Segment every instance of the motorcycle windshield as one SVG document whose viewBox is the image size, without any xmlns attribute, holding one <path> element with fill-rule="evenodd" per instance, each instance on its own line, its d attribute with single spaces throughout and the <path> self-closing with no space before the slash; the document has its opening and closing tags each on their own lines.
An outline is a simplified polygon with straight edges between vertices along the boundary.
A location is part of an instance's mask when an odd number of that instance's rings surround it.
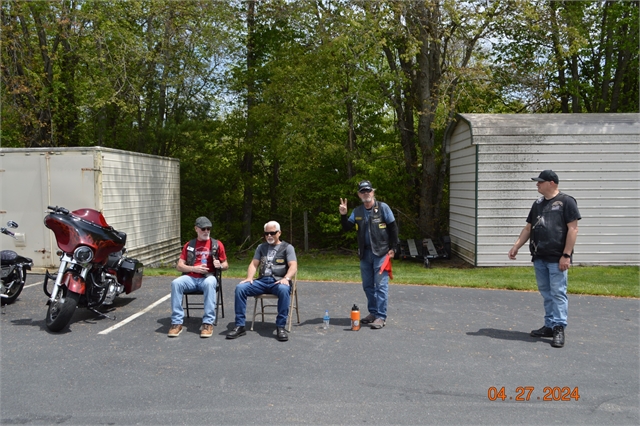
<svg viewBox="0 0 640 426">
<path fill-rule="evenodd" d="M 53 231 L 57 242 L 58 247 L 66 253 L 73 253 L 74 250 L 81 245 L 89 246 L 94 252 L 94 262 L 100 263 L 104 261 L 110 253 L 120 251 L 125 246 L 126 240 L 126 234 L 115 230 L 107 224 L 103 216 L 100 212 L 89 209 L 74 210 L 71 214 L 54 213 L 50 213 L 44 218 L 45 226 Z"/>
</svg>

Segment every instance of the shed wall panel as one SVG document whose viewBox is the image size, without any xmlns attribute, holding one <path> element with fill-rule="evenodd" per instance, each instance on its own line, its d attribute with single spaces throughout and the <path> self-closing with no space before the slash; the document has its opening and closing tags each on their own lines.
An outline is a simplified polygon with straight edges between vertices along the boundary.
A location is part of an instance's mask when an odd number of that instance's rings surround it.
<svg viewBox="0 0 640 426">
<path fill-rule="evenodd" d="M 475 263 L 476 193 L 476 147 L 471 144 L 471 130 L 465 122 L 456 127 L 452 134 L 451 142 L 448 146 L 450 157 L 450 230 L 452 251 L 462 258 L 471 263 Z"/>
</svg>

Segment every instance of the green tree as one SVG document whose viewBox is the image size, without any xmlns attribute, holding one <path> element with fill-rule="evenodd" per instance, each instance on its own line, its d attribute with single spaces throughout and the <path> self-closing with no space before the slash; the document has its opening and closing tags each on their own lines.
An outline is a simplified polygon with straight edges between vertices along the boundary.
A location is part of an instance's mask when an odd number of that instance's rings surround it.
<svg viewBox="0 0 640 426">
<path fill-rule="evenodd" d="M 639 33 L 639 1 L 583 1 L 579 2 L 540 0 L 532 2 L 521 2 L 511 17 L 511 24 L 502 28 L 501 36 L 495 45 L 496 71 L 502 87 L 501 91 L 505 99 L 518 99 L 523 108 L 517 112 L 639 112 L 638 57 Z"/>
<path fill-rule="evenodd" d="M 422 1 L 406 1 L 356 2 L 365 10 L 370 27 L 379 29 L 377 35 L 388 67 L 379 71 L 382 86 L 395 112 L 397 129 L 402 145 L 408 186 L 415 189 L 412 199 L 418 212 L 418 225 L 423 234 L 434 236 L 440 235 L 446 229 L 446 218 L 443 214 L 443 198 L 446 193 L 447 174 L 448 166 L 441 136 L 444 129 L 455 109 L 460 92 L 460 85 L 474 75 L 485 73 L 475 69 L 484 67 L 479 56 L 481 41 L 492 36 L 502 17 L 513 5 L 507 1 L 495 1 L 483 3 L 426 0 Z"/>
<path fill-rule="evenodd" d="M 30 147 L 75 145 L 79 143 L 77 128 L 79 119 L 76 100 L 79 87 L 76 77 L 79 58 L 76 44 L 83 29 L 82 24 L 78 21 L 76 4 L 70 1 L 54 2 L 36 1 L 30 2 L 4 1 L 1 10 L 2 34 L 2 97 L 3 129 L 14 129 L 2 132 L 4 145 Z"/>
</svg>

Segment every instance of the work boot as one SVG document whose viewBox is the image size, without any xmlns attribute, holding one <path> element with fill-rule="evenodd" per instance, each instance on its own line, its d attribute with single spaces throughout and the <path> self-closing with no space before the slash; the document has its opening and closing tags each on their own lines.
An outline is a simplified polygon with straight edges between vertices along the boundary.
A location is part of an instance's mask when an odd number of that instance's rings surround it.
<svg viewBox="0 0 640 426">
<path fill-rule="evenodd" d="M 285 330 L 285 328 L 279 327 L 277 329 L 277 340 L 280 341 L 286 341 L 288 340 L 288 336 Z"/>
<path fill-rule="evenodd" d="M 372 314 L 370 314 L 361 320 L 361 324 L 365 324 L 365 325 L 373 323 L 375 319 L 375 316 Z"/>
<path fill-rule="evenodd" d="M 564 346 L 565 341 L 565 337 L 564 328 L 561 326 L 557 326 L 553 327 L 553 339 L 551 345 L 552 346 L 558 348 L 560 348 Z"/>
<path fill-rule="evenodd" d="M 553 334 L 553 329 L 549 327 L 544 326 L 537 330 L 533 330 L 530 332 L 530 336 L 535 337 L 553 337 L 554 333 Z"/>
<path fill-rule="evenodd" d="M 210 324 L 203 323 L 201 329 L 200 337 L 203 338 L 207 338 L 212 337 L 213 333 L 213 326 L 214 325 Z"/>
<path fill-rule="evenodd" d="M 172 324 L 168 333 L 168 337 L 177 337 L 183 330 L 183 326 L 180 324 Z"/>
<path fill-rule="evenodd" d="M 234 339 L 238 337 L 246 335 L 246 331 L 244 326 L 237 326 L 230 332 L 226 335 L 226 339 Z"/>
</svg>

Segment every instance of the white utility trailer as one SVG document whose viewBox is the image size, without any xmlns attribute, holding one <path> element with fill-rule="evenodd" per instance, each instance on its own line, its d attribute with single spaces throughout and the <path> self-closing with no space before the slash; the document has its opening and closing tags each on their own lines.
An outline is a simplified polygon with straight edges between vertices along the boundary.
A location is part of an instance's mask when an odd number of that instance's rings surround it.
<svg viewBox="0 0 640 426">
<path fill-rule="evenodd" d="M 102 212 L 107 222 L 114 228 L 127 234 L 126 245 L 129 257 L 133 257 L 147 265 L 168 264 L 176 260 L 181 248 L 180 235 L 180 165 L 177 159 L 143 154 L 101 147 L 75 147 L 71 148 L 0 148 L 0 223 L 5 224 L 9 219 L 18 222 L 17 239 L 0 238 L 0 248 L 14 250 L 19 254 L 33 259 L 35 268 L 55 268 L 59 263 L 56 255 L 57 247 L 53 233 L 44 226 L 43 220 L 48 205 L 62 206 L 70 210 L 92 208 Z"/>
</svg>

